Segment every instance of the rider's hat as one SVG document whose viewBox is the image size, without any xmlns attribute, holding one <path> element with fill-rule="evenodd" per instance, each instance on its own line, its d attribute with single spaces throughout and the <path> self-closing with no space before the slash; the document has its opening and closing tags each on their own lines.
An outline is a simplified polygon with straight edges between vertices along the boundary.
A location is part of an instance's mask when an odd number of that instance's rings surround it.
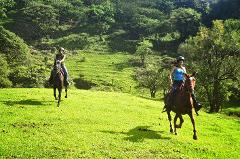
<svg viewBox="0 0 240 159">
<path fill-rule="evenodd" d="M 178 61 L 184 61 L 186 59 L 182 56 L 180 56 L 175 59 Z"/>
<path fill-rule="evenodd" d="M 64 51 L 66 50 L 62 47 L 60 47 L 59 50 L 59 52 Z"/>
</svg>

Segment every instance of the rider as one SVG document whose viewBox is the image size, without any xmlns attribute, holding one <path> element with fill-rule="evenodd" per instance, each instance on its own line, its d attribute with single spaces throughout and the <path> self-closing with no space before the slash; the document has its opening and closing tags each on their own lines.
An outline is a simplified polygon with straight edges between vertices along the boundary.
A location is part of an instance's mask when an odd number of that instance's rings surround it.
<svg viewBox="0 0 240 159">
<path fill-rule="evenodd" d="M 62 46 L 61 48 L 60 46 L 59 51 L 56 55 L 54 61 L 54 66 L 56 65 L 56 61 L 59 60 L 61 64 L 62 69 L 64 76 L 64 83 L 67 87 L 69 85 L 68 74 L 68 72 L 66 66 L 64 65 L 64 61 L 66 57 L 65 53 L 64 55 L 65 50 Z M 50 83 L 52 79 L 52 75 L 53 71 L 52 71 L 50 79 Z"/>
<path fill-rule="evenodd" d="M 172 97 L 176 95 L 177 89 L 183 85 L 185 80 L 186 69 L 183 64 L 185 59 L 183 56 L 180 56 L 176 58 L 176 61 L 169 78 L 170 78 L 170 81 L 172 88 L 170 95 L 171 94 L 170 104 L 169 102 L 170 106 L 171 107 L 173 103 L 172 99 L 173 99 Z M 196 112 L 198 115 L 197 111 L 201 108 L 201 104 L 198 102 L 197 102 L 195 93 L 193 92 L 191 95 L 194 103 L 194 107 L 196 111 Z"/>
<path fill-rule="evenodd" d="M 186 74 L 186 68 L 183 66 L 184 58 L 183 56 L 180 56 L 176 58 L 176 61 L 174 67 L 171 72 L 170 77 L 169 75 L 171 86 L 172 84 L 172 89 L 173 93 L 177 91 L 175 90 L 182 85 L 183 85 L 185 79 L 184 74 Z"/>
</svg>

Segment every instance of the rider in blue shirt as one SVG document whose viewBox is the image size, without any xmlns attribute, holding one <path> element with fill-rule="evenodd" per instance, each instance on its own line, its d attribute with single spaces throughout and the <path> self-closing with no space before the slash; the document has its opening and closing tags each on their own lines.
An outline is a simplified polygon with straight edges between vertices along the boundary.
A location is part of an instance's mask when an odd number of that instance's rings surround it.
<svg viewBox="0 0 240 159">
<path fill-rule="evenodd" d="M 186 69 L 183 64 L 185 59 L 183 56 L 180 56 L 176 58 L 176 61 L 173 69 L 170 75 L 170 81 L 172 89 L 170 94 L 173 96 L 176 94 L 178 87 L 179 89 L 182 85 L 183 86 L 185 79 Z M 195 93 L 193 92 L 191 95 L 194 103 L 194 107 L 196 111 L 196 112 L 198 115 L 197 111 L 202 107 L 200 103 L 198 102 L 197 102 Z M 171 97 L 170 102 L 170 107 L 172 106 L 173 102 L 172 97 Z"/>
<path fill-rule="evenodd" d="M 175 92 L 177 88 L 181 86 L 184 82 L 185 78 L 184 76 L 186 73 L 186 68 L 183 66 L 184 58 L 183 56 L 179 56 L 176 61 L 174 68 L 173 68 L 171 73 L 170 76 L 170 80 L 173 90 L 171 90 Z"/>
</svg>

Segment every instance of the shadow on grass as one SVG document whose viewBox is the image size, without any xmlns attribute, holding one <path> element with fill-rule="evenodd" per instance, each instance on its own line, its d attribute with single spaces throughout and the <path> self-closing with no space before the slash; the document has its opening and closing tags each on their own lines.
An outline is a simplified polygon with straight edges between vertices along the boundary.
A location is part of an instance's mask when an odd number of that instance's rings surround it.
<svg viewBox="0 0 240 159">
<path fill-rule="evenodd" d="M 106 131 L 101 131 L 105 133 L 116 134 L 124 134 L 128 136 L 123 139 L 126 140 L 133 142 L 143 142 L 145 138 L 146 139 L 166 139 L 168 140 L 172 138 L 168 137 L 164 137 L 160 134 L 164 132 L 162 131 L 154 131 L 149 129 L 150 126 L 138 126 L 132 129 L 127 132 L 122 132 Z"/>
<path fill-rule="evenodd" d="M 88 90 L 97 85 L 93 83 L 86 80 L 84 80 L 84 76 L 83 75 L 79 75 L 79 78 L 77 78 L 73 79 L 74 85 L 75 87 L 79 89 L 83 89 Z"/>
<path fill-rule="evenodd" d="M 138 96 L 138 97 L 149 100 L 156 101 L 163 101 L 163 98 L 156 98 L 158 97 L 154 98 L 142 96 Z"/>
<path fill-rule="evenodd" d="M 34 99 L 29 99 L 25 100 L 15 101 L 10 100 L 6 101 L 0 101 L 1 102 L 6 105 L 8 106 L 21 105 L 25 105 L 36 106 L 40 106 L 47 105 L 49 104 L 47 103 L 51 101 L 39 101 Z"/>
<path fill-rule="evenodd" d="M 139 60 L 133 59 L 127 59 L 129 60 L 121 63 L 119 63 L 115 64 L 115 68 L 117 71 L 121 71 L 126 68 L 136 67 L 140 67 L 141 65 L 142 64 L 137 61 Z"/>
</svg>

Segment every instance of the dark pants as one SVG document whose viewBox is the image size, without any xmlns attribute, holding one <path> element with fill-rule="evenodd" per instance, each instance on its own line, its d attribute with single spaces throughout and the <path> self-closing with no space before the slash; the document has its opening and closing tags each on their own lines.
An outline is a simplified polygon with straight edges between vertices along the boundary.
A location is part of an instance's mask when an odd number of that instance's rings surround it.
<svg viewBox="0 0 240 159">
<path fill-rule="evenodd" d="M 171 94 L 176 94 L 177 90 L 180 89 L 181 86 L 183 86 L 184 82 L 185 81 L 179 80 L 180 81 L 174 80 L 173 83 L 171 90 Z"/>
<path fill-rule="evenodd" d="M 62 68 L 64 75 L 65 80 L 68 81 L 68 73 L 67 69 L 65 65 L 62 65 Z"/>
</svg>

